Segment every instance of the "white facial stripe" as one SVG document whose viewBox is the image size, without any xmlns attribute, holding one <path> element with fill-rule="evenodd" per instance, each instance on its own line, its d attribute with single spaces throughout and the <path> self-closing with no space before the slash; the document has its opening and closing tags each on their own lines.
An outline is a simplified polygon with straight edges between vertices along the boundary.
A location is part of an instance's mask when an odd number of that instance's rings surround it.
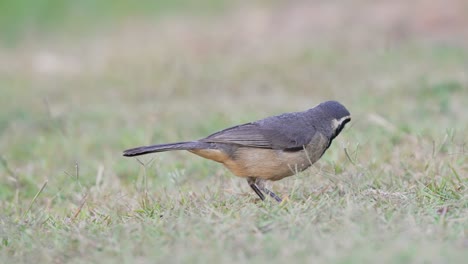
<svg viewBox="0 0 468 264">
<path fill-rule="evenodd" d="M 339 119 L 333 119 L 333 124 L 332 124 L 334 129 L 335 129 L 341 125 L 345 120 L 348 120 L 352 117 L 348 116 L 344 116 L 346 117 L 343 117 Z"/>
</svg>

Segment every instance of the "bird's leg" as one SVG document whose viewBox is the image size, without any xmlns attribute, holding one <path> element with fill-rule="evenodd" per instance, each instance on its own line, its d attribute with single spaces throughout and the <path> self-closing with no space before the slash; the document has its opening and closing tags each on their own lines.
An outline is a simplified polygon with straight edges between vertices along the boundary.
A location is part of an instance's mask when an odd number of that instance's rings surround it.
<svg viewBox="0 0 468 264">
<path fill-rule="evenodd" d="M 281 203 L 282 201 L 282 199 L 277 195 L 276 194 L 265 187 L 263 187 L 262 190 L 273 198 L 278 202 Z"/>
<path fill-rule="evenodd" d="M 264 194 L 262 193 L 256 184 L 256 179 L 251 177 L 247 178 L 247 180 L 249 185 L 255 192 L 260 198 L 263 201 L 265 198 Z"/>
<path fill-rule="evenodd" d="M 276 201 L 281 203 L 282 201 L 282 199 L 272 191 L 265 187 L 265 180 L 260 179 L 256 178 L 258 179 L 255 179 L 255 183 L 256 187 L 257 187 L 262 191 L 267 194 L 271 197 L 275 199 Z"/>
</svg>

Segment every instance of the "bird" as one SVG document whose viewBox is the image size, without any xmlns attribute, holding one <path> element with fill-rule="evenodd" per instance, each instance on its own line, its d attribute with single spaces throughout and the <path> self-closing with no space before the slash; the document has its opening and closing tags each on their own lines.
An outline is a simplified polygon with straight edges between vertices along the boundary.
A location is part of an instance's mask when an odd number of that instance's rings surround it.
<svg viewBox="0 0 468 264">
<path fill-rule="evenodd" d="M 246 179 L 248 184 L 261 200 L 265 200 L 265 194 L 270 196 L 278 202 L 283 202 L 280 197 L 264 186 L 267 181 L 277 181 L 305 170 L 321 158 L 332 142 L 336 138 L 351 119 L 350 112 L 339 101 L 327 101 L 305 111 L 284 113 L 255 121 L 230 127 L 198 140 L 144 146 L 128 149 L 123 152 L 123 156 L 130 157 L 153 153 L 178 150 L 185 150 L 207 159 L 221 163 L 236 176 Z"/>
</svg>

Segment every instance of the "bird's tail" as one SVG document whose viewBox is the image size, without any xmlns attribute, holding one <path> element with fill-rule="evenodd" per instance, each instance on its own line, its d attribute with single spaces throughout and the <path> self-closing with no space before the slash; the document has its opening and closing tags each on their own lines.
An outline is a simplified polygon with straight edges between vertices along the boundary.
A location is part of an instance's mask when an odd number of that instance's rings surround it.
<svg viewBox="0 0 468 264">
<path fill-rule="evenodd" d="M 180 142 L 164 144 L 160 144 L 148 146 L 144 146 L 125 150 L 122 155 L 129 157 L 142 155 L 150 153 L 169 151 L 176 150 L 186 150 L 199 149 L 210 148 L 210 145 L 211 144 L 197 141 L 191 141 L 187 142 Z"/>
</svg>

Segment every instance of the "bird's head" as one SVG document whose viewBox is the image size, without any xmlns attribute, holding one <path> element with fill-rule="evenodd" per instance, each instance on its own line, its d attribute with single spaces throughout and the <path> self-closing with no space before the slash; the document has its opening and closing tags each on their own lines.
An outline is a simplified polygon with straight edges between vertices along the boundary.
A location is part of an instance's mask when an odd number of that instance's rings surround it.
<svg viewBox="0 0 468 264">
<path fill-rule="evenodd" d="M 351 120 L 351 116 L 348 110 L 340 103 L 336 101 L 327 101 L 322 103 L 317 106 L 322 112 L 322 113 L 329 123 L 331 122 L 329 127 L 326 128 L 329 130 L 331 139 L 332 140 L 337 136 L 338 136 L 347 123 Z"/>
</svg>

